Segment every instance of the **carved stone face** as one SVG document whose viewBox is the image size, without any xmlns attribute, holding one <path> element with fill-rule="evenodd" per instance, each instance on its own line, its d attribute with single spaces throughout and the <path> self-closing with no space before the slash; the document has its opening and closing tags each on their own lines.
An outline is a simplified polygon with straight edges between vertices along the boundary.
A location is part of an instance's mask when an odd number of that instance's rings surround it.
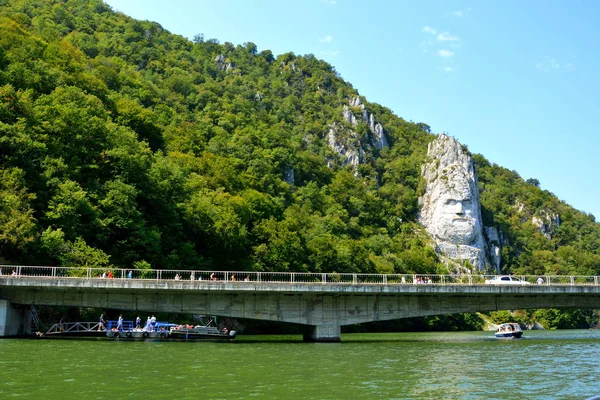
<svg viewBox="0 0 600 400">
<path fill-rule="evenodd" d="M 434 206 L 433 219 L 435 221 L 433 234 L 439 239 L 450 243 L 468 245 L 475 239 L 476 231 L 476 221 L 473 217 L 475 213 L 474 205 L 469 195 L 465 195 L 455 192 L 449 192 L 440 197 Z"/>
<path fill-rule="evenodd" d="M 419 199 L 421 207 L 418 218 L 420 222 L 435 241 L 436 249 L 452 260 L 464 260 L 468 261 L 477 268 L 484 268 L 486 264 L 484 255 L 485 247 L 482 231 L 482 226 L 477 178 L 472 159 L 468 153 L 456 140 L 445 135 L 441 135 L 428 146 L 428 158 L 422 169 L 422 174 L 426 184 L 423 196 Z"/>
</svg>

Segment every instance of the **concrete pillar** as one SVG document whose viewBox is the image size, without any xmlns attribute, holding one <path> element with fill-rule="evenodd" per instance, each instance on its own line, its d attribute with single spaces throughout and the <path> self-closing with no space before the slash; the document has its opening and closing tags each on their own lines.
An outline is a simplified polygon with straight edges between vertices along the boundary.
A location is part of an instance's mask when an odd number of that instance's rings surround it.
<svg viewBox="0 0 600 400">
<path fill-rule="evenodd" d="M 323 342 L 339 342 L 341 339 L 341 329 L 339 324 L 322 324 L 324 325 L 307 326 L 304 335 L 304 341 Z"/>
<path fill-rule="evenodd" d="M 28 306 L 14 305 L 6 300 L 0 300 L 0 337 L 23 336 L 31 334 L 31 308 Z"/>
</svg>

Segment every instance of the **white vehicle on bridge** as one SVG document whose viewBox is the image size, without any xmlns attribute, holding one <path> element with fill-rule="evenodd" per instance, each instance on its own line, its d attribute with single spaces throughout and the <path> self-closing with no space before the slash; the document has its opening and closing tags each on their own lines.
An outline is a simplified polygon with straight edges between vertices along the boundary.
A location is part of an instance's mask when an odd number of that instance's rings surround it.
<svg viewBox="0 0 600 400">
<path fill-rule="evenodd" d="M 497 276 L 493 278 L 485 280 L 485 284 L 500 285 L 530 285 L 530 282 L 525 281 L 512 276 Z"/>
</svg>

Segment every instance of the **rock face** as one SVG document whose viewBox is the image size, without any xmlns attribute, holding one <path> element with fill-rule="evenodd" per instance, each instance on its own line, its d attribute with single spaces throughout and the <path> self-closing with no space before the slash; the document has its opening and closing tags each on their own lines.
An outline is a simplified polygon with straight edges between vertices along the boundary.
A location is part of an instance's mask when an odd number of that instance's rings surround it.
<svg viewBox="0 0 600 400">
<path fill-rule="evenodd" d="M 534 216 L 532 219 L 532 224 L 538 228 L 539 232 L 548 238 L 552 238 L 552 231 L 560 226 L 560 217 L 558 214 L 547 211 L 543 211 L 539 217 Z"/>
<path fill-rule="evenodd" d="M 226 62 L 226 57 L 222 54 L 220 54 L 216 56 L 214 60 L 217 65 L 218 68 L 224 71 L 228 71 L 232 69 L 234 65 L 230 62 Z"/>
<path fill-rule="evenodd" d="M 419 199 L 420 205 L 420 211 L 418 219 L 435 241 L 437 251 L 448 258 L 459 262 L 468 261 L 476 268 L 480 270 L 486 268 L 486 248 L 483 232 L 477 178 L 471 156 L 454 138 L 442 134 L 428 145 L 428 159 L 422 167 L 422 175 L 426 182 L 424 195 Z"/>
<path fill-rule="evenodd" d="M 327 138 L 328 144 L 335 152 L 341 156 L 341 162 L 342 166 L 352 165 L 355 169 L 363 161 L 365 150 L 371 147 L 382 149 L 390 146 L 387 137 L 382 125 L 375 120 L 375 116 L 367 111 L 359 96 L 354 96 L 343 109 L 342 112 L 343 119 L 354 129 L 359 123 L 365 123 L 368 127 L 370 134 L 365 138 L 361 139 L 355 130 L 346 128 L 340 124 L 332 124 L 328 133 Z M 358 111 L 358 118 L 353 112 Z"/>
<path fill-rule="evenodd" d="M 507 241 L 502 237 L 502 233 L 498 231 L 495 227 L 485 227 L 487 250 L 489 254 L 489 258 L 491 265 L 495 271 L 499 272 L 501 265 L 501 252 L 502 246 L 506 245 Z"/>
</svg>

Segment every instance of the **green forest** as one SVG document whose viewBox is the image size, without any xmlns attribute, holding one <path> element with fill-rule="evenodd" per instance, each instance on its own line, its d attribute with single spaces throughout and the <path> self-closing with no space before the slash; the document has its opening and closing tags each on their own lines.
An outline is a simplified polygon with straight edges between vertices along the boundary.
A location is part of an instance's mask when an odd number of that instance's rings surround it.
<svg viewBox="0 0 600 400">
<path fill-rule="evenodd" d="M 436 138 L 426 123 L 404 120 L 382 105 L 369 102 L 329 64 L 312 55 L 274 54 L 250 42 L 241 44 L 223 43 L 199 33 L 191 40 L 168 32 L 155 22 L 139 21 L 114 11 L 100 0 L 0 0 L 0 264 L 211 270 L 394 273 L 447 273 L 425 231 L 416 221 L 419 194 L 422 189 L 421 170 L 429 142 Z M 593 215 L 576 210 L 543 188 L 535 178 L 522 179 L 518 173 L 489 162 L 483 155 L 475 154 L 484 224 L 498 229 L 506 243 L 502 248 L 502 273 L 600 275 L 600 226 Z M 347 126 L 342 110 L 357 96 L 385 131 L 390 146 L 380 149 L 369 145 L 373 136 L 364 120 L 355 127 L 357 144 L 367 150 L 359 167 L 346 166 L 328 143 L 327 135 L 332 126 Z M 545 217 L 558 215 L 561 223 L 542 233 L 532 220 Z"/>
</svg>

